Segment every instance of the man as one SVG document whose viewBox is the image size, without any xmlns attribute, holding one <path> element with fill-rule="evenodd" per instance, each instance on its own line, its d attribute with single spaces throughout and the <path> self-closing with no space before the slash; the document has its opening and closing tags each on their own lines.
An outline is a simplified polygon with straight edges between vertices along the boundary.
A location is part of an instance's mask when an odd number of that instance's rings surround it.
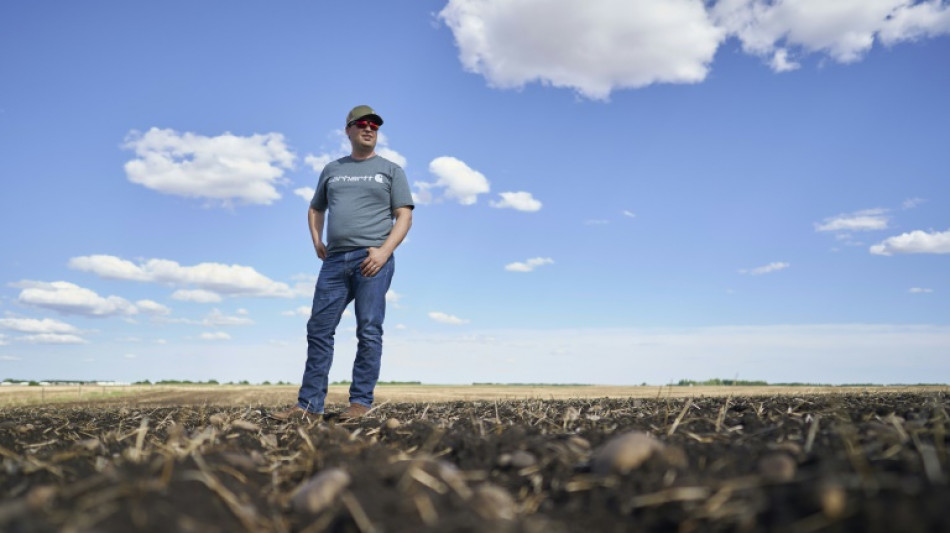
<svg viewBox="0 0 950 533">
<path fill-rule="evenodd" d="M 347 305 L 355 300 L 358 345 L 349 392 L 349 406 L 339 417 L 343 420 L 358 418 L 370 410 L 380 369 L 385 299 L 395 268 L 394 251 L 406 236 L 411 226 L 414 205 L 404 171 L 396 164 L 376 154 L 377 131 L 384 121 L 370 106 L 359 105 L 347 114 L 345 132 L 351 143 L 351 154 L 328 164 L 322 172 L 308 212 L 309 227 L 316 254 L 323 262 L 315 289 L 311 315 L 307 325 L 307 359 L 297 404 L 286 411 L 270 414 L 274 419 L 285 420 L 296 418 L 312 421 L 322 419 L 328 386 L 328 373 L 332 362 L 335 330 Z M 326 219 L 326 245 L 322 237 Z"/>
</svg>

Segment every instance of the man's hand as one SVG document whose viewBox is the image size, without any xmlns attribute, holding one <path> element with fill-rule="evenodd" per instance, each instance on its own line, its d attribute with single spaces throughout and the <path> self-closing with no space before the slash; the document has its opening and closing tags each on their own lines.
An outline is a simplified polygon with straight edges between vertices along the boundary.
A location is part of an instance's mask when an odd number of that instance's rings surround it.
<svg viewBox="0 0 950 533">
<path fill-rule="evenodd" d="M 391 254 L 384 251 L 383 249 L 374 247 L 368 247 L 368 255 L 361 264 L 361 272 L 364 277 L 374 277 L 388 260 Z"/>
<path fill-rule="evenodd" d="M 316 254 L 320 260 L 325 260 L 327 256 L 327 251 L 325 246 L 322 241 L 318 241 L 314 243 Z"/>
</svg>

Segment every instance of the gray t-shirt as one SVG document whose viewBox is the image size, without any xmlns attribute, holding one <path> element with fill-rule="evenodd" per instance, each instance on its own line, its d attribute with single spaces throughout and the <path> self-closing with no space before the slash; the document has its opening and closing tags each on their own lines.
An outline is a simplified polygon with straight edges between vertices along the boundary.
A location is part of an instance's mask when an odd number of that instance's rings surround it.
<svg viewBox="0 0 950 533">
<path fill-rule="evenodd" d="M 359 161 L 347 156 L 330 163 L 323 169 L 310 208 L 328 212 L 326 227 L 327 250 L 328 254 L 350 251 L 355 249 L 381 246 L 392 230 L 395 209 L 402 207 L 414 207 L 406 176 L 401 166 L 377 155 L 368 159 Z"/>
</svg>

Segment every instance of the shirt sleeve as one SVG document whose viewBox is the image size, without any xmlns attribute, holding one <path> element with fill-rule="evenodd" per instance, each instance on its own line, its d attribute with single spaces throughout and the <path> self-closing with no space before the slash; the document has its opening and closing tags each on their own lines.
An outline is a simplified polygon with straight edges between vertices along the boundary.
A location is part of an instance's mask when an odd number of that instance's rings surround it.
<svg viewBox="0 0 950 533">
<path fill-rule="evenodd" d="M 396 165 L 394 169 L 392 177 L 391 196 L 391 208 L 394 212 L 396 208 L 405 207 L 414 208 L 414 204 L 405 172 L 402 168 Z"/>
<path fill-rule="evenodd" d="M 326 211 L 328 206 L 327 189 L 327 182 L 329 175 L 325 166 L 322 171 L 313 197 L 310 203 L 311 208 L 318 211 Z"/>
</svg>

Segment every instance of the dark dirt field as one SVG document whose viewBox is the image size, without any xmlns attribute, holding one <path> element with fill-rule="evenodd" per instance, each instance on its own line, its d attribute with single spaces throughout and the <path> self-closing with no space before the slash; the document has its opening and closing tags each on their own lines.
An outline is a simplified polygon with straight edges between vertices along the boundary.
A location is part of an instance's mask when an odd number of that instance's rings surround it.
<svg viewBox="0 0 950 533">
<path fill-rule="evenodd" d="M 322 423 L 281 423 L 265 418 L 262 407 L 104 405 L 0 408 L 0 530 L 8 532 L 246 531 L 471 532 L 756 531 L 812 531 L 913 532 L 950 531 L 950 494 L 947 452 L 950 398 L 946 392 L 713 398 L 540 400 L 384 404 L 360 421 L 341 423 L 331 415 Z"/>
</svg>

